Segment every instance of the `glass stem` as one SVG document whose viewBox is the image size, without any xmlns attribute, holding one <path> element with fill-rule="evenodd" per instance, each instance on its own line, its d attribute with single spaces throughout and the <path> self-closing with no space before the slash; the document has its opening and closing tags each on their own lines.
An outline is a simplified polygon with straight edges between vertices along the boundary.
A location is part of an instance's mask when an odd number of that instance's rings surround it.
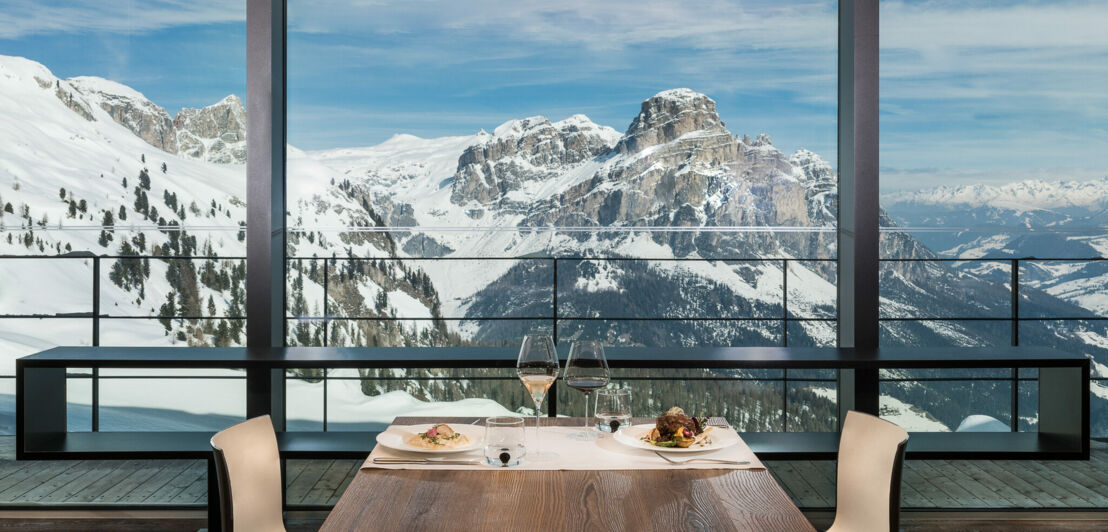
<svg viewBox="0 0 1108 532">
<path fill-rule="evenodd" d="M 590 426 L 589 405 L 590 392 L 584 392 L 585 398 L 585 417 L 584 430 L 588 430 Z"/>
<path fill-rule="evenodd" d="M 536 401 L 535 404 L 536 408 L 535 413 L 536 430 L 535 451 L 536 456 L 541 454 L 540 420 L 541 412 L 541 401 Z"/>
</svg>

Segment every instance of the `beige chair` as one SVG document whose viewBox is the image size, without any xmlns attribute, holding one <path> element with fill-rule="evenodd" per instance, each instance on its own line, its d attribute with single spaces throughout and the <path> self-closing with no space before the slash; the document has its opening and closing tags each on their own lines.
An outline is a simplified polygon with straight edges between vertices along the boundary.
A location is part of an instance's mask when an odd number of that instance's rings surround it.
<svg viewBox="0 0 1108 532">
<path fill-rule="evenodd" d="M 838 452 L 837 473 L 837 506 L 834 522 L 827 532 L 874 532 L 898 530 L 899 518 L 901 472 L 908 435 L 905 430 L 894 424 L 871 415 L 849 410 L 843 428 Z"/>
<path fill-rule="evenodd" d="M 221 521 L 224 532 L 258 532 L 285 531 L 282 512 L 282 486 L 280 458 L 275 433 L 270 417 L 265 415 L 242 422 L 217 433 L 211 439 L 218 481 L 221 510 Z"/>
</svg>

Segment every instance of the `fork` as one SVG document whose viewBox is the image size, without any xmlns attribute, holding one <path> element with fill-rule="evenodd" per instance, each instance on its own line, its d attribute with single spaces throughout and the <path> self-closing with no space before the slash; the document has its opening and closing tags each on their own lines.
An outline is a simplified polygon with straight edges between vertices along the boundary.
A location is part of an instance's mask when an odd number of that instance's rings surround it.
<svg viewBox="0 0 1108 532">
<path fill-rule="evenodd" d="M 680 465 L 698 461 L 705 462 L 741 465 L 749 465 L 751 461 L 743 460 L 732 460 L 713 458 L 697 457 L 680 460 L 673 459 L 660 452 L 655 451 L 655 454 L 672 464 Z"/>
</svg>

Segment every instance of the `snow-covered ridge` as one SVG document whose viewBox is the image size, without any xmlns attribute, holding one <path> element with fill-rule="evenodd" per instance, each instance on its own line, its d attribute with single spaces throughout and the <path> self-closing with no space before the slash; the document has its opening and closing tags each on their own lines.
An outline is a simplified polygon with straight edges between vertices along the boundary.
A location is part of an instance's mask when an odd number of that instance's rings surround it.
<svg viewBox="0 0 1108 532">
<path fill-rule="evenodd" d="M 651 99 L 672 100 L 684 103 L 690 103 L 700 99 L 706 99 L 714 104 L 716 102 L 705 95 L 688 88 L 676 88 L 661 91 L 654 95 Z"/>
<path fill-rule="evenodd" d="M 883 203 L 888 206 L 900 203 L 912 203 L 925 205 L 978 207 L 987 206 L 1010 209 L 1018 211 L 1072 208 L 1097 209 L 1108 207 L 1108 177 L 1097 180 L 1083 181 L 1061 180 L 1056 181 L 1028 180 L 1002 185 L 991 185 L 979 184 L 955 186 L 944 186 L 914 191 L 897 192 L 883 195 Z"/>
<path fill-rule="evenodd" d="M 99 93 L 108 96 L 133 100 L 142 104 L 157 107 L 154 103 L 147 98 L 144 94 L 128 86 L 117 82 L 94 76 L 79 76 L 65 80 L 75 87 L 87 93 Z"/>
</svg>

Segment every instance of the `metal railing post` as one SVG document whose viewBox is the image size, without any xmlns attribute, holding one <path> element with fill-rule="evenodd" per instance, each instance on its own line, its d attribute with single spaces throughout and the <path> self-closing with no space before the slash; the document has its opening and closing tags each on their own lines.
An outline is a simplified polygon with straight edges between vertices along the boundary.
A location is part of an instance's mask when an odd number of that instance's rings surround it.
<svg viewBox="0 0 1108 532">
<path fill-rule="evenodd" d="M 559 259 L 556 257 L 552 257 L 553 270 L 552 289 L 552 338 L 556 347 L 558 343 L 558 304 L 557 300 L 558 290 L 558 265 Z M 549 387 L 547 403 L 548 407 L 548 417 L 557 417 L 557 380 Z"/>
<path fill-rule="evenodd" d="M 92 346 L 100 346 L 100 281 L 101 273 L 99 256 L 93 256 L 92 303 Z M 93 367 L 91 373 L 91 432 L 99 432 L 99 367 Z"/>
<path fill-rule="evenodd" d="M 323 335 L 322 344 L 324 347 L 328 347 L 329 321 L 329 268 L 330 258 L 324 258 L 323 269 Z"/>
<path fill-rule="evenodd" d="M 552 334 L 553 340 L 556 346 L 558 342 L 558 276 L 558 265 L 559 259 L 556 257 L 552 257 L 553 269 L 552 318 L 553 325 Z"/>
<path fill-rule="evenodd" d="M 788 310 L 788 275 L 789 259 L 783 259 L 782 262 L 783 284 L 782 295 L 782 347 L 788 347 L 788 323 L 789 319 Z"/>
<path fill-rule="evenodd" d="M 1010 260 L 1011 312 L 1011 344 L 1014 348 L 1019 346 L 1019 276 L 1020 258 Z M 1011 432 L 1019 432 L 1019 368 L 1011 368 Z"/>
<path fill-rule="evenodd" d="M 788 259 L 782 259 L 782 266 L 783 279 L 782 286 L 782 347 L 788 347 L 788 269 L 789 263 Z M 788 432 L 788 370 L 783 368 L 782 391 L 782 432 Z"/>
<path fill-rule="evenodd" d="M 788 398 L 787 394 L 788 390 L 788 368 L 783 368 L 782 385 L 782 432 L 788 432 L 788 409 L 787 411 Z"/>
</svg>

